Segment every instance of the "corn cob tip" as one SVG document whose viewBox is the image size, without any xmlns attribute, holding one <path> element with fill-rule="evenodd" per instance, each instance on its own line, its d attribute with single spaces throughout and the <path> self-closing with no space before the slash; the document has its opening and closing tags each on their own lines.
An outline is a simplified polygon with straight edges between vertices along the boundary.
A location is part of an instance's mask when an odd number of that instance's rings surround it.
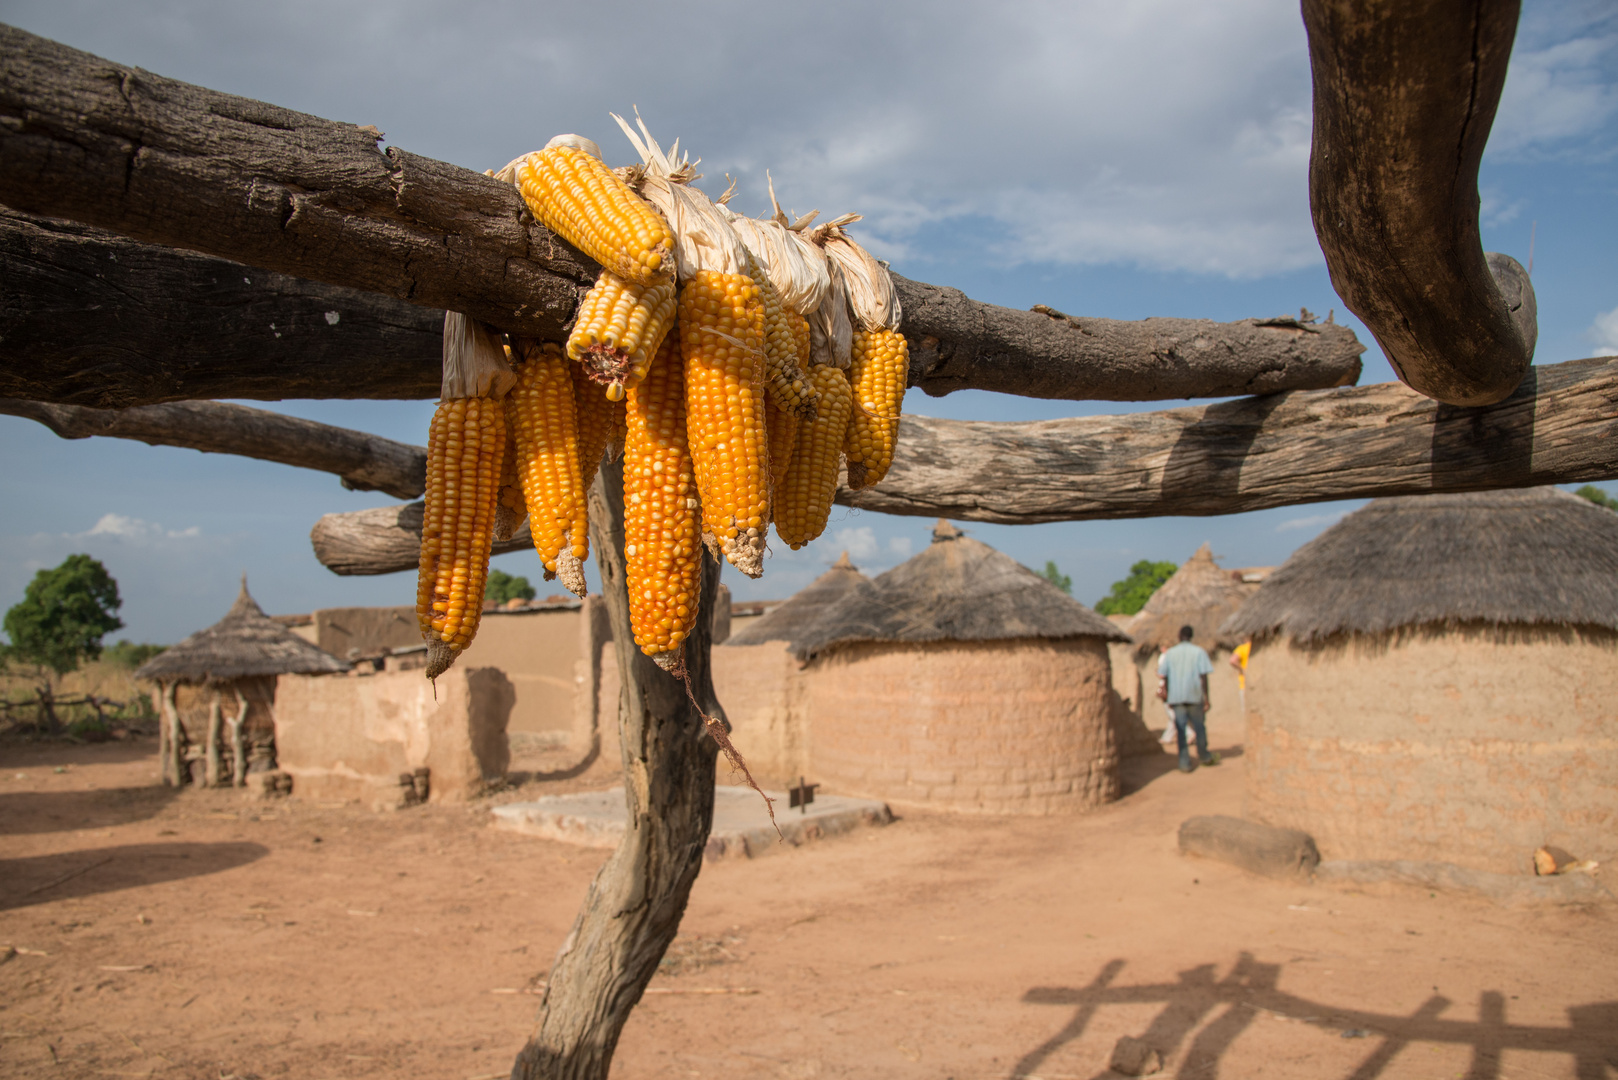
<svg viewBox="0 0 1618 1080">
<path fill-rule="evenodd" d="M 721 542 L 726 560 L 747 576 L 756 579 L 762 576 L 765 541 L 763 530 L 748 529 L 746 534 L 739 535 L 734 539 Z"/>
<path fill-rule="evenodd" d="M 846 465 L 849 490 L 858 491 L 868 486 L 869 468 L 862 462 L 848 461 Z"/>
<path fill-rule="evenodd" d="M 512 539 L 526 518 L 526 514 L 521 513 L 507 506 L 501 504 L 496 506 L 492 527 L 492 539 L 498 542 L 506 542 Z"/>
<path fill-rule="evenodd" d="M 657 653 L 651 655 L 652 661 L 663 670 L 673 674 L 679 672 L 683 667 L 683 644 L 671 650 Z"/>
<path fill-rule="evenodd" d="M 441 640 L 435 638 L 427 642 L 427 658 L 426 677 L 430 680 L 434 680 L 450 668 L 458 657 L 458 652 Z"/>
<path fill-rule="evenodd" d="M 548 573 L 547 577 L 556 576 L 569 591 L 581 598 L 587 596 L 587 587 L 584 575 L 582 561 L 569 550 L 564 548 L 556 557 L 556 571 L 554 575 Z"/>
</svg>

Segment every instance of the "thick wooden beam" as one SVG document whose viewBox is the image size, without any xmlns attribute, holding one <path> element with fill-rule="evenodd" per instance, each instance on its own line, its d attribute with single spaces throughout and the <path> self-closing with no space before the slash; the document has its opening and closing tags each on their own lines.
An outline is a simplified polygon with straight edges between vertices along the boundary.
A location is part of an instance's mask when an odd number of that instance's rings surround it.
<svg viewBox="0 0 1618 1080">
<path fill-rule="evenodd" d="M 1485 408 L 1458 408 L 1434 402 L 1398 383 L 1267 396 L 1174 410 L 1028 423 L 965 422 L 906 416 L 892 469 L 881 484 L 858 493 L 840 489 L 838 503 L 886 513 L 1012 524 L 1161 516 L 1211 516 L 1339 499 L 1507 488 L 1618 478 L 1618 359 L 1609 356 L 1531 369 L 1516 392 L 1504 402 Z M 339 574 L 379 574 L 415 567 L 422 519 L 418 504 L 323 516 L 310 534 L 317 558 Z"/>
<path fill-rule="evenodd" d="M 0 395 L 105 407 L 204 397 L 429 397 L 437 393 L 420 327 L 445 306 L 472 313 L 507 331 L 557 339 L 596 267 L 532 220 L 513 189 L 478 173 L 392 149 L 380 152 L 373 132 L 127 69 L 14 29 L 0 27 L 0 202 L 37 214 L 72 219 L 157 245 L 207 252 L 164 264 L 158 248 L 128 253 L 151 281 L 114 266 L 120 239 L 12 214 L 1 218 L 0 361 L 39 347 L 28 374 L 0 373 Z M 975 302 L 958 291 L 898 278 L 915 385 L 932 395 L 968 388 L 1061 399 L 1144 400 L 1225 396 L 1352 384 L 1359 376 L 1361 345 L 1347 328 L 1287 319 L 1118 321 L 1014 310 Z M 353 312 L 356 329 L 373 323 L 395 336 L 375 346 L 349 335 L 349 359 L 338 357 L 340 334 L 322 335 L 326 311 Z M 77 285 L 94 317 L 85 334 L 64 335 L 50 317 L 70 305 Z M 202 344 L 217 322 L 230 353 L 211 362 Z M 350 287 L 401 300 L 393 310 L 378 297 L 361 309 Z M 261 295 L 261 277 L 276 295 Z"/>
<path fill-rule="evenodd" d="M 425 490 L 425 449 L 372 435 L 258 409 L 218 402 L 179 402 L 123 409 L 95 409 L 0 397 L 0 413 L 34 419 L 62 438 L 117 437 L 214 453 L 227 453 L 333 473 L 351 490 L 379 490 L 400 498 L 418 498 Z"/>
<path fill-rule="evenodd" d="M 1423 394 L 1453 405 L 1488 405 L 1512 393 L 1531 361 L 1537 334 L 1532 288 L 1523 269 L 1507 256 L 1485 254 L 1480 243 L 1477 172 L 1504 83 L 1518 16 L 1519 0 L 1302 0 L 1315 90 L 1309 188 L 1314 223 L 1337 293 L 1371 330 L 1401 378 Z"/>
</svg>

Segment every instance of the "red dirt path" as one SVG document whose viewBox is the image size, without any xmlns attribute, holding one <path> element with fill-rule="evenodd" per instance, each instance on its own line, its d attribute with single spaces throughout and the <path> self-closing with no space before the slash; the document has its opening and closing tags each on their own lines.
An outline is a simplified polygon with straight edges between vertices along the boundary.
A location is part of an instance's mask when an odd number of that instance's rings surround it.
<svg viewBox="0 0 1618 1080">
<path fill-rule="evenodd" d="M 1175 828 L 1194 812 L 1240 812 L 1241 757 L 1185 777 L 1153 762 L 1132 766 L 1132 795 L 1085 819 L 969 818 L 910 812 L 895 824 L 767 857 L 705 866 L 674 952 L 624 1031 L 614 1077 L 841 1077 L 1086 1080 L 1101 1075 L 1119 1035 L 1145 1036 L 1166 1054 L 1169 1074 L 1187 1077 L 1618 1077 L 1618 914 L 1614 909 L 1513 911 L 1465 898 L 1389 889 L 1377 894 L 1273 882 L 1175 853 Z M 603 853 L 490 829 L 486 805 L 417 808 L 390 815 L 290 801 L 252 804 L 233 791 L 168 792 L 158 787 L 152 742 L 73 748 L 15 745 L 0 749 L 0 964 L 0 1076 L 148 1076 L 198 1078 L 504 1077 L 534 1018 L 533 995 Z M 606 786 L 598 771 L 569 786 Z M 560 788 L 527 784 L 521 797 Z"/>
</svg>

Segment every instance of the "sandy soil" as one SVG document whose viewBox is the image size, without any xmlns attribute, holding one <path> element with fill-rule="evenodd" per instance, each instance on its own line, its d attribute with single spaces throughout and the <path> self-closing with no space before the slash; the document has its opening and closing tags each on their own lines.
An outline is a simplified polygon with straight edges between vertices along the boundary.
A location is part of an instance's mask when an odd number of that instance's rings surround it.
<svg viewBox="0 0 1618 1080">
<path fill-rule="evenodd" d="M 1409 891 L 1355 892 L 1269 881 L 1175 853 L 1175 828 L 1191 813 L 1240 811 L 1240 750 L 1222 766 L 1183 777 L 1162 760 L 1132 765 L 1129 796 L 1098 814 L 1076 819 L 965 818 L 907 811 L 896 824 L 761 858 L 707 865 L 697 883 L 681 937 L 622 1036 L 614 1077 L 1092 1078 L 1102 1076 L 1119 1035 L 1146 1037 L 1180 1077 L 1618 1077 L 1618 913 L 1612 909 L 1507 910 L 1479 900 Z M 83 747 L 9 745 L 0 758 L 0 1075 L 237 1078 L 504 1077 L 533 1020 L 539 984 L 603 853 L 491 829 L 485 804 L 375 814 L 345 806 L 248 802 L 236 791 L 164 791 L 151 741 Z M 596 771 L 567 786 L 606 786 L 611 778 Z M 558 788 L 528 783 L 523 798 Z"/>
</svg>

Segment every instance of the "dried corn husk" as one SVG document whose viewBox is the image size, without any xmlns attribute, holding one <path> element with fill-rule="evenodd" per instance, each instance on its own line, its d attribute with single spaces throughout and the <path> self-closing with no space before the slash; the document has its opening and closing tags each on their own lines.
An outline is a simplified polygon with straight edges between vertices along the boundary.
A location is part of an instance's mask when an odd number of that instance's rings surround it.
<svg viewBox="0 0 1618 1080">
<path fill-rule="evenodd" d="M 853 325 L 848 303 L 845 277 L 839 265 L 827 260 L 830 287 L 820 306 L 808 315 L 811 333 L 811 365 L 829 364 L 847 371 L 851 363 Z"/>
<path fill-rule="evenodd" d="M 796 313 L 806 315 L 819 307 L 830 288 L 830 280 L 824 255 L 811 243 L 801 240 L 790 228 L 776 220 L 758 220 L 742 217 L 721 206 L 720 211 L 727 216 L 731 225 L 750 252 L 765 270 L 780 297 L 783 306 Z"/>
<path fill-rule="evenodd" d="M 499 334 L 486 325 L 459 312 L 446 311 L 443 335 L 442 401 L 474 397 L 502 398 L 515 385 L 516 377 L 507 364 L 504 345 Z"/>
<path fill-rule="evenodd" d="M 843 270 L 848 291 L 849 304 L 858 330 L 900 329 L 901 308 L 886 266 L 850 238 L 840 226 L 852 220 L 850 216 L 816 228 L 811 233 L 811 238 L 822 245 L 830 261 Z"/>
<path fill-rule="evenodd" d="M 677 139 L 666 154 L 637 115 L 638 135 L 622 117 L 610 113 L 642 158 L 641 164 L 629 170 L 628 181 L 666 219 L 675 237 L 674 251 L 677 280 L 682 283 L 699 270 L 730 274 L 746 274 L 749 260 L 748 250 L 727 219 L 730 214 L 715 205 L 704 193 L 688 185 L 701 176 L 695 172 L 695 163 L 679 155 Z"/>
</svg>

